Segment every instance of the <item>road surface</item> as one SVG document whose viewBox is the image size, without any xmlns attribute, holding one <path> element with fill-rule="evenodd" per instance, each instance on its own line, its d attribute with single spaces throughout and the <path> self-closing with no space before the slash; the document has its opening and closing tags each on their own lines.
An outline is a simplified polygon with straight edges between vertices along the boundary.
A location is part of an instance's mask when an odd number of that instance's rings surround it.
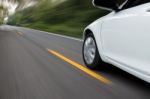
<svg viewBox="0 0 150 99">
<path fill-rule="evenodd" d="M 84 65 L 81 52 L 82 46 L 82 41 L 66 37 L 59 36 L 36 30 L 12 26 L 4 25 L 0 27 L 0 99 L 150 99 L 150 85 L 143 81 L 125 72 L 110 65 L 106 64 L 103 67 L 103 69 L 96 71 L 91 71 L 87 69 Z"/>
</svg>

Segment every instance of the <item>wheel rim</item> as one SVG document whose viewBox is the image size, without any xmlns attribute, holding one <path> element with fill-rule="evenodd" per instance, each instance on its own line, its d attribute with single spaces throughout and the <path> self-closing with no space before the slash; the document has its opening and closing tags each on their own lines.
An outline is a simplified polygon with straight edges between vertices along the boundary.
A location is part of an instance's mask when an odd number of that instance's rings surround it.
<svg viewBox="0 0 150 99">
<path fill-rule="evenodd" d="M 85 41 L 84 46 L 84 57 L 87 64 L 92 64 L 94 60 L 96 53 L 96 47 L 94 39 L 92 37 L 88 37 Z"/>
</svg>

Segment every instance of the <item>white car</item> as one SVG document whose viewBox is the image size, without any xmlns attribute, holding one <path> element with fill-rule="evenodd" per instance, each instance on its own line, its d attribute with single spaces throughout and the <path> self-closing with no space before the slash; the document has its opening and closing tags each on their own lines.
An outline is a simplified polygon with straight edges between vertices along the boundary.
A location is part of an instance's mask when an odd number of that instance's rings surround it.
<svg viewBox="0 0 150 99">
<path fill-rule="evenodd" d="M 120 6 L 117 5 L 116 0 L 93 0 L 93 4 L 97 7 L 113 11 L 109 14 L 97 20 L 91 24 L 85 29 L 84 34 L 83 54 L 83 58 L 86 65 L 88 67 L 91 69 L 96 69 L 100 67 L 101 67 L 102 63 L 104 62 L 112 64 L 125 71 L 137 77 L 150 83 L 150 4 L 150 0 L 127 0 Z"/>
</svg>

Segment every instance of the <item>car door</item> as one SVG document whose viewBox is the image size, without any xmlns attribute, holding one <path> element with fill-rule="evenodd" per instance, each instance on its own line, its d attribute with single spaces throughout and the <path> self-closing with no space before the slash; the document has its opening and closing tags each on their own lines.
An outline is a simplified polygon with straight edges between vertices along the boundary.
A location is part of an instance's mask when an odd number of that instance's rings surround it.
<svg viewBox="0 0 150 99">
<path fill-rule="evenodd" d="M 108 58 L 122 65 L 122 66 L 126 66 L 126 68 L 131 68 L 129 69 L 135 70 L 139 72 L 150 76 L 150 3 L 148 3 L 139 6 L 124 10 L 121 11 L 113 14 L 111 17 L 106 18 L 103 22 L 101 34 L 102 44 L 104 52 L 104 55 Z"/>
</svg>

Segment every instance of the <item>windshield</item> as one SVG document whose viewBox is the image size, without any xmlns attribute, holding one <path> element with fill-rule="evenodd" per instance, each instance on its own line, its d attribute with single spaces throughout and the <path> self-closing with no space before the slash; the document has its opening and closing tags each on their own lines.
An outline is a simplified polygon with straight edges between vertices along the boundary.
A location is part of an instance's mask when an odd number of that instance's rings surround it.
<svg viewBox="0 0 150 99">
<path fill-rule="evenodd" d="M 146 3 L 150 2 L 150 0 L 127 0 L 127 1 L 122 8 L 123 9 L 125 9 L 136 6 Z"/>
</svg>

